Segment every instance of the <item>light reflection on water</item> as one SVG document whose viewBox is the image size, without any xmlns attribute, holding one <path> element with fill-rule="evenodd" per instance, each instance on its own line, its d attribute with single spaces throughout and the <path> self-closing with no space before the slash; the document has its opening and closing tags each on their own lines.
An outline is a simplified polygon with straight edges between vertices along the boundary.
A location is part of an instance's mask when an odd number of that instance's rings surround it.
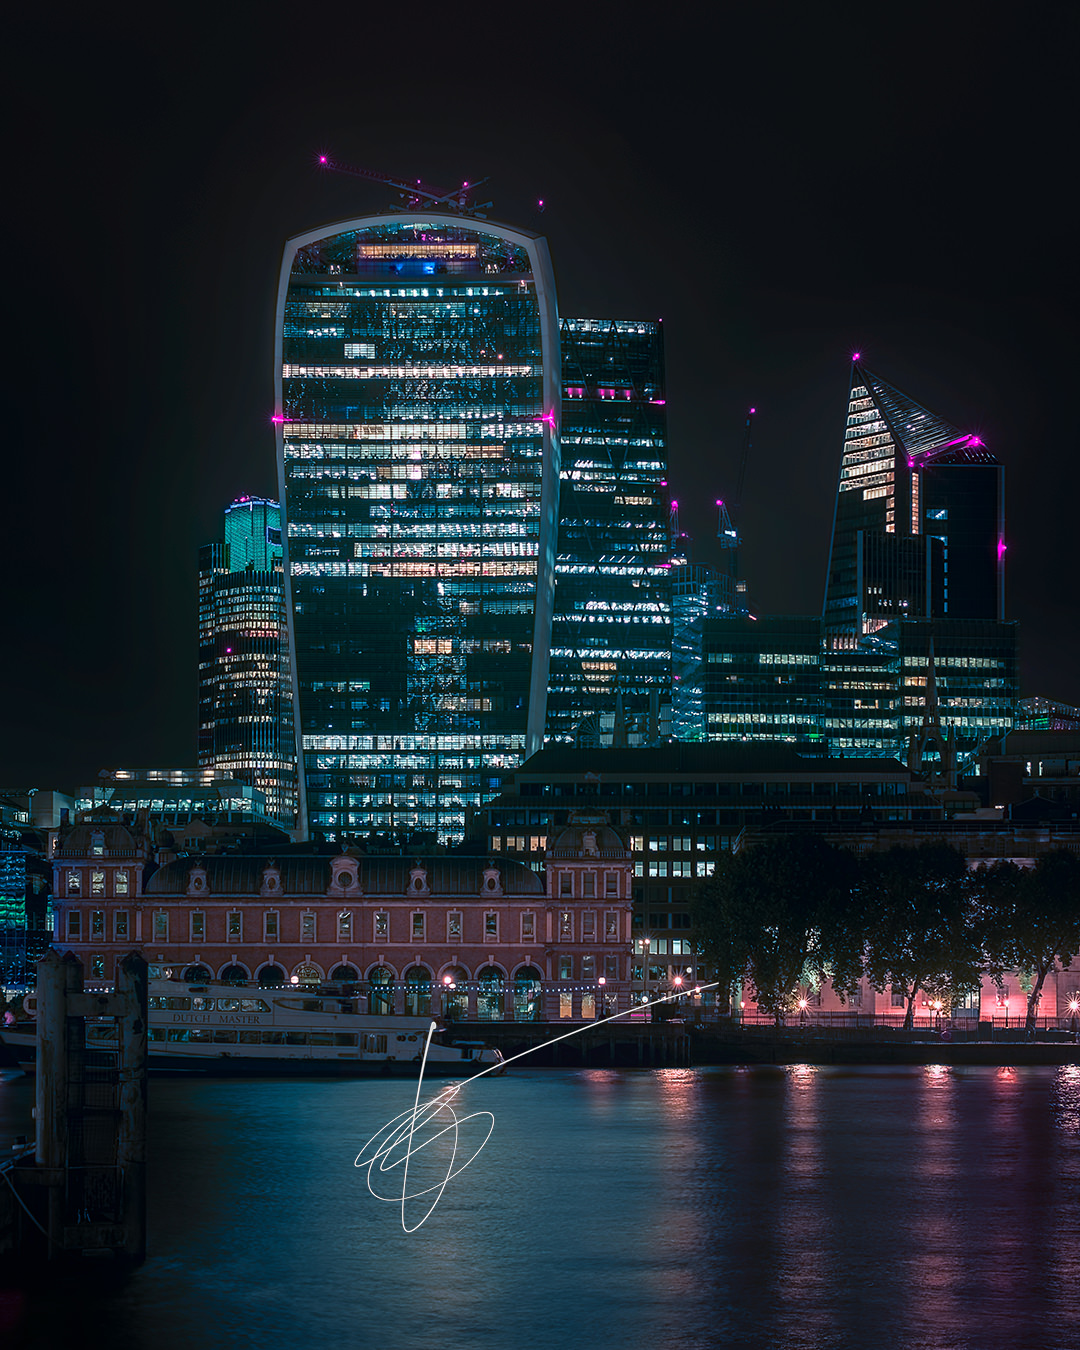
<svg viewBox="0 0 1080 1350">
<path fill-rule="evenodd" d="M 152 1086 L 151 1259 L 119 1292 L 37 1301 L 26 1345 L 35 1350 L 67 1344 L 116 1350 L 277 1350 L 298 1341 L 383 1350 L 476 1350 L 661 1347 L 665 1350 L 846 1350 L 886 1342 L 915 1350 L 1076 1350 L 1080 1335 L 1080 1069 L 834 1068 L 800 1065 L 777 1069 L 520 1071 L 501 1080 L 480 1080 L 462 1092 L 462 1107 L 496 1114 L 495 1135 L 421 1230 L 404 1235 L 397 1208 L 373 1201 L 352 1161 L 366 1138 L 412 1102 L 415 1086 L 406 1082 L 154 1082 Z M 29 1128 L 30 1084 L 0 1084 L 0 1142 Z"/>
</svg>

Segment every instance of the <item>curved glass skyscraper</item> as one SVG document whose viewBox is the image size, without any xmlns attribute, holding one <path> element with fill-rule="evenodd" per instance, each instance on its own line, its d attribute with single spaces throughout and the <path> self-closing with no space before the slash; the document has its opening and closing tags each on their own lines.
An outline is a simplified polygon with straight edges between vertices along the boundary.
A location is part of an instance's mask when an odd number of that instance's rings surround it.
<svg viewBox="0 0 1080 1350">
<path fill-rule="evenodd" d="M 499 774 L 539 747 L 543 738 L 550 643 L 559 467 L 559 334 L 554 284 L 546 241 L 532 233 L 464 216 L 418 212 L 367 216 L 310 232 L 287 242 L 279 286 L 276 353 L 278 454 L 300 773 L 300 832 L 319 831 L 331 839 L 375 831 L 453 841 L 464 837 L 467 811 L 498 789 Z"/>
</svg>

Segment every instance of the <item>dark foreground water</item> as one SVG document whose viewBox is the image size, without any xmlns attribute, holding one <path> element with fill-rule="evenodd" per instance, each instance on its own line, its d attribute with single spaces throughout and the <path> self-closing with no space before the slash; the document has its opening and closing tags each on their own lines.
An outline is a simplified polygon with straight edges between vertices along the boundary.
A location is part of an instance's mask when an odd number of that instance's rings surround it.
<svg viewBox="0 0 1080 1350">
<path fill-rule="evenodd" d="M 494 1112 L 493 1138 L 418 1232 L 402 1231 L 400 1207 L 373 1199 L 353 1159 L 370 1134 L 412 1103 L 415 1085 L 404 1082 L 152 1082 L 150 1260 L 118 1290 L 83 1288 L 27 1304 L 18 1346 L 121 1350 L 320 1350 L 324 1346 L 379 1350 L 616 1350 L 745 1347 L 749 1350 L 1080 1350 L 1080 1069 L 842 1069 L 795 1066 L 775 1070 L 527 1071 L 470 1085 L 458 1109 Z M 0 1140 L 27 1127 L 32 1084 L 0 1083 Z M 426 1183 L 445 1137 L 414 1161 L 411 1184 Z M 460 1130 L 462 1149 L 478 1125 L 471 1121 Z"/>
</svg>

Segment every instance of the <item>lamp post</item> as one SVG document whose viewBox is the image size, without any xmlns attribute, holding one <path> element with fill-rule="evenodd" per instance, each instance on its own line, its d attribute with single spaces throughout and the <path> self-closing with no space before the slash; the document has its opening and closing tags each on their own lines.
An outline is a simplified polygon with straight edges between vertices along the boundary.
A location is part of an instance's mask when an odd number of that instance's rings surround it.
<svg viewBox="0 0 1080 1350">
<path fill-rule="evenodd" d="M 643 935 L 641 939 L 642 955 L 642 1004 L 647 1004 L 649 1000 L 648 994 L 649 966 L 649 955 L 651 944 L 651 935 Z"/>
<path fill-rule="evenodd" d="M 1080 1009 L 1080 999 L 1073 998 L 1068 1005 L 1071 1016 L 1070 1028 L 1075 1041 L 1077 1037 L 1078 1026 L 1077 1025 L 1077 1014 Z"/>
<path fill-rule="evenodd" d="M 942 1000 L 938 999 L 933 1001 L 932 1006 L 934 1013 L 934 1031 L 940 1031 L 940 1018 L 943 1005 Z"/>
<path fill-rule="evenodd" d="M 598 979 L 598 993 L 597 997 L 598 1015 L 598 1021 L 607 1016 L 606 997 L 606 977 L 600 976 Z"/>
<path fill-rule="evenodd" d="M 799 1016 L 799 1021 L 800 1025 L 804 1025 L 807 1020 L 806 1014 L 808 1005 L 808 1001 L 806 997 L 802 997 L 798 1000 Z"/>
</svg>

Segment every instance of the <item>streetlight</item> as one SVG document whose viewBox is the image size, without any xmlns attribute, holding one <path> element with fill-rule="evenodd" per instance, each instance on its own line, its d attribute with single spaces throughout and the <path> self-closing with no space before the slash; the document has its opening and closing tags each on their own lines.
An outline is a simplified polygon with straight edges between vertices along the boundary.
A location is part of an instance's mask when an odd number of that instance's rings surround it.
<svg viewBox="0 0 1080 1350">
<path fill-rule="evenodd" d="M 934 1027 L 935 1031 L 940 1030 L 940 1018 L 943 1005 L 942 1001 L 939 999 L 934 1001 L 931 1005 L 934 1011 Z"/>
<path fill-rule="evenodd" d="M 602 1019 L 607 1016 L 606 995 L 606 977 L 600 976 L 598 979 L 598 1001 L 599 1018 Z"/>
<path fill-rule="evenodd" d="M 799 1014 L 799 1019 L 800 1025 L 805 1024 L 807 1019 L 806 1014 L 808 1005 L 808 1001 L 806 997 L 803 997 L 798 1000 Z"/>
<path fill-rule="evenodd" d="M 642 995 L 641 1000 L 642 1004 L 648 1004 L 649 955 L 651 944 L 651 935 L 643 935 L 641 939 L 642 953 Z"/>
<path fill-rule="evenodd" d="M 1077 1014 L 1080 1009 L 1080 1000 L 1073 998 L 1068 1005 L 1071 1016 L 1071 1031 L 1075 1040 L 1077 1036 Z"/>
</svg>

